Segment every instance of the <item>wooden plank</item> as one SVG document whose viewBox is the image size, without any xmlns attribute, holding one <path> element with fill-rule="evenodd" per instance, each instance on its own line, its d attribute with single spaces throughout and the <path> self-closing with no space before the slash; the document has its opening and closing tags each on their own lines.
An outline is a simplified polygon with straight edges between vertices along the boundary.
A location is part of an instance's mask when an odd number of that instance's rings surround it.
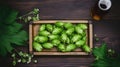
<svg viewBox="0 0 120 67">
<path fill-rule="evenodd" d="M 64 52 L 66 53 L 60 52 L 33 52 L 34 55 L 88 55 L 88 53 L 84 52 Z"/>
<path fill-rule="evenodd" d="M 9 5 L 13 8 L 18 9 L 16 10 L 20 11 L 20 14 L 23 15 L 27 13 L 33 9 L 35 8 L 39 8 L 40 10 L 40 18 L 43 19 L 88 19 L 92 20 L 91 16 L 90 15 L 91 11 L 90 13 L 90 10 L 98 0 L 37 0 L 33 1 L 33 0 L 32 1 L 24 0 L 23 1 L 19 0 L 13 0 L 11 1 L 7 1 Z M 109 12 L 108 13 L 108 14 L 104 15 L 106 16 L 102 18 L 105 20 L 120 20 L 120 10 L 117 9 L 120 9 L 119 5 L 120 1 L 120 0 L 113 0 L 112 2 L 114 5 L 113 4 Z"/>
<path fill-rule="evenodd" d="M 67 22 L 76 23 L 88 23 L 88 21 L 84 20 L 42 20 L 38 21 L 32 22 L 36 24 L 39 23 L 39 24 L 42 23 L 55 23 L 57 21 Z"/>
<path fill-rule="evenodd" d="M 89 40 L 90 48 L 93 48 L 93 27 L 91 23 L 89 25 Z"/>
<path fill-rule="evenodd" d="M 33 36 L 32 31 L 32 24 L 29 24 L 29 52 L 32 53 L 33 52 L 32 43 L 32 34 Z"/>
<path fill-rule="evenodd" d="M 90 54 L 83 51 L 80 49 L 76 49 L 75 51 L 71 52 L 63 52 L 65 53 L 61 52 L 58 52 L 57 49 L 53 48 L 52 50 L 47 50 L 45 49 L 41 52 L 34 52 L 32 47 L 32 43 L 33 37 L 37 35 L 38 33 L 39 28 L 40 24 L 45 23 L 55 23 L 57 21 L 67 22 L 76 23 L 83 23 L 88 24 L 88 28 L 89 26 L 87 36 L 89 39 L 87 40 L 90 40 L 86 43 L 90 46 L 91 49 L 93 44 L 91 43 L 92 41 L 92 24 L 89 24 L 88 20 L 42 20 L 38 21 L 33 22 L 33 24 L 28 27 L 33 27 L 28 29 L 30 29 L 29 37 L 30 35 L 30 43 L 29 41 L 30 45 L 30 48 L 29 46 L 30 50 L 29 51 L 33 53 L 35 55 L 86 55 Z M 89 33 L 90 33 L 90 34 L 89 35 Z"/>
<path fill-rule="evenodd" d="M 16 1 L 16 0 L 14 1 L 8 1 L 8 5 L 9 4 L 14 8 L 20 11 L 20 15 L 21 13 L 22 15 L 27 13 L 33 9 L 35 8 L 39 8 L 40 10 L 40 18 L 43 19 L 89 19 L 91 18 L 89 13 L 91 12 L 89 11 L 91 7 L 94 2 L 93 0 L 81 0 L 83 1 L 79 0 L 81 1 L 77 0 L 43 0 L 27 1 L 24 0 L 24 1 L 19 0 L 21 1 Z"/>
</svg>

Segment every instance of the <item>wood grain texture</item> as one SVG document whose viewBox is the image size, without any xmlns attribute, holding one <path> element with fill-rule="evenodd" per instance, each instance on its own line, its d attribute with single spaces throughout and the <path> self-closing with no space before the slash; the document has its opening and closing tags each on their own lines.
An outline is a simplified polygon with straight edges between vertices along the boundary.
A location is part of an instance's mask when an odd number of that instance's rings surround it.
<svg viewBox="0 0 120 67">
<path fill-rule="evenodd" d="M 120 33 L 119 28 L 120 30 L 119 26 L 120 28 L 120 22 L 117 20 L 113 21 L 107 20 L 109 21 L 101 21 L 97 22 L 93 21 L 94 25 L 93 23 L 94 28 L 93 31 L 94 29 L 94 34 L 98 35 L 96 36 L 99 37 L 100 40 L 97 42 L 94 41 L 94 45 L 96 46 L 100 46 L 102 42 L 106 42 L 108 47 L 109 48 L 113 49 L 118 53 L 120 53 Z"/>
<path fill-rule="evenodd" d="M 92 19 L 90 15 L 91 12 L 90 11 L 91 9 L 98 0 L 29 0 L 31 1 L 24 0 L 20 1 L 22 0 L 19 1 L 17 0 L 13 0 L 11 1 L 7 1 L 9 5 L 16 9 L 17 10 L 21 11 L 20 12 L 20 15 L 22 15 L 30 11 L 34 8 L 39 8 L 40 10 L 40 15 L 41 19 L 90 19 L 90 20 Z M 111 0 L 112 2 L 112 6 L 110 10 L 103 18 L 103 20 L 119 20 L 120 18 L 120 10 L 117 9 L 120 9 L 120 7 L 118 7 L 120 2 L 120 0 Z"/>
<path fill-rule="evenodd" d="M 35 59 L 38 59 L 38 63 L 36 64 L 32 63 L 28 65 L 24 65 L 18 64 L 17 67 L 23 67 L 21 66 L 28 67 L 32 67 L 30 66 L 35 67 L 90 67 L 91 62 L 93 62 L 93 60 L 90 60 L 94 58 L 82 57 L 84 58 L 76 57 L 68 57 L 70 56 L 66 57 L 56 57 L 54 56 L 50 58 L 46 57 L 39 57 Z M 88 61 L 85 61 L 86 60 Z"/>
<path fill-rule="evenodd" d="M 79 20 L 82 19 L 92 20 L 92 19 L 90 15 L 90 10 L 97 0 L 8 0 L 8 1 L 4 3 L 6 3 L 10 5 L 13 8 L 21 12 L 20 13 L 19 15 L 22 15 L 27 13 L 33 9 L 34 8 L 39 8 L 40 10 L 40 15 L 41 19 L 50 19 L 48 20 L 54 19 L 52 20 L 59 19 L 66 19 L 70 20 L 75 19 Z M 94 39 L 94 46 L 100 46 L 102 42 L 106 42 L 108 47 L 109 48 L 116 49 L 114 50 L 118 53 L 120 53 L 120 33 L 119 29 L 120 25 L 120 10 L 119 3 L 120 5 L 120 0 L 111 0 L 112 2 L 112 6 L 110 12 L 102 19 L 104 20 L 98 21 L 94 21 L 92 22 L 93 26 L 93 35 L 96 34 L 97 34 L 97 38 L 98 37 L 101 39 L 97 42 L 96 43 Z M 90 56 L 36 56 L 32 59 L 37 59 L 39 63 L 35 64 L 33 62 L 29 64 L 17 64 L 17 66 L 15 67 L 90 67 L 91 63 L 93 62 L 94 58 Z M 11 64 L 11 60 L 8 56 L 8 58 L 0 58 L 0 65 L 3 67 L 12 67 Z M 22 50 L 23 48 L 25 52 L 28 51 L 28 46 L 26 47 L 22 47 Z M 27 29 L 29 28 L 27 24 L 25 24 Z M 2 3 L 1 0 L 0 3 Z"/>
<path fill-rule="evenodd" d="M 34 8 L 39 8 L 40 10 L 40 15 L 41 19 L 88 19 L 92 18 L 90 16 L 90 9 L 92 6 L 94 2 L 93 0 L 39 0 L 41 1 L 36 1 L 32 2 L 34 1 L 30 2 L 31 1 L 27 2 L 29 1 L 25 2 L 27 1 L 23 2 L 15 2 L 17 1 L 9 2 L 9 3 L 12 7 L 18 10 L 19 10 L 21 15 L 26 13 L 30 11 Z"/>
</svg>

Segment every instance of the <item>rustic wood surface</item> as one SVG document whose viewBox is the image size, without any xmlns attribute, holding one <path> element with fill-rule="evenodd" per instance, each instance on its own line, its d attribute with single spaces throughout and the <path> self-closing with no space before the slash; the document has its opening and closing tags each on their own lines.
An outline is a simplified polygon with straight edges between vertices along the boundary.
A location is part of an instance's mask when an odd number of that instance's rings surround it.
<svg viewBox="0 0 120 67">
<path fill-rule="evenodd" d="M 96 2 L 96 0 L 28 0 L 9 0 L 11 1 L 6 1 L 10 6 L 19 11 L 20 11 L 20 14 L 18 15 L 21 15 L 25 14 L 30 11 L 34 8 L 39 8 L 40 10 L 40 15 L 41 19 L 60 19 L 80 19 L 78 20 L 83 19 L 92 20 L 92 19 L 90 15 L 90 10 Z M 94 27 L 93 32 L 94 30 L 94 34 L 96 34 L 100 39 L 100 41 L 98 42 L 94 42 L 94 46 L 101 46 L 99 45 L 103 42 L 105 42 L 107 43 L 109 48 L 115 49 L 119 54 L 120 52 L 120 29 L 119 31 L 120 25 L 120 9 L 119 11 L 120 7 L 119 6 L 120 0 L 112 0 L 112 7 L 108 14 L 102 19 L 104 20 L 98 21 L 94 21 L 92 22 Z M 88 56 L 36 56 L 33 58 L 38 60 L 38 63 L 36 64 L 32 63 L 28 64 L 17 64 L 17 66 L 15 67 L 90 67 L 90 65 L 93 61 L 93 59 L 92 55 Z M 9 58 L 0 58 L 0 65 L 3 67 L 11 67 L 10 60 L 12 60 L 8 57 Z M 26 47 L 22 47 L 21 49 L 25 51 L 28 51 L 28 46 Z M 26 28 L 24 29 L 28 30 L 28 24 L 24 24 L 27 26 L 25 26 Z"/>
<path fill-rule="evenodd" d="M 11 4 L 9 5 L 16 9 L 20 11 L 20 15 L 25 14 L 30 11 L 34 8 L 39 8 L 40 10 L 40 15 L 41 19 L 91 19 L 90 12 L 90 10 L 98 0 L 28 0 L 30 1 L 26 0 L 13 0 L 9 1 L 9 0 L 4 3 L 6 3 Z M 119 12 L 120 7 L 119 6 L 120 0 L 111 0 L 112 2 L 112 6 L 110 11 L 109 12 L 103 19 L 108 20 L 119 20 L 120 18 L 120 10 Z"/>
</svg>

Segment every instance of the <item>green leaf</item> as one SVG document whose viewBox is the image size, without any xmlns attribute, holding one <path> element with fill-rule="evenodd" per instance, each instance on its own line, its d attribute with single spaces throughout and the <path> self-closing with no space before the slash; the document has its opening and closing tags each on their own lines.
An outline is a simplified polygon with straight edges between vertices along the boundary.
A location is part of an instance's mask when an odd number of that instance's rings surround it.
<svg viewBox="0 0 120 67">
<path fill-rule="evenodd" d="M 13 43 L 17 45 L 23 45 L 24 41 L 25 41 L 29 38 L 26 37 L 28 37 L 26 32 L 22 30 L 23 31 L 21 31 L 16 34 L 12 36 L 11 37 L 11 43 Z"/>
<path fill-rule="evenodd" d="M 0 46 L 0 54 L 1 56 L 5 56 L 7 53 L 7 51 L 3 45 L 1 48 Z"/>
<path fill-rule="evenodd" d="M 11 53 L 11 52 L 13 49 L 13 48 L 9 42 L 4 43 L 7 44 L 5 46 L 8 52 Z"/>
<path fill-rule="evenodd" d="M 96 57 L 98 57 L 98 59 L 102 59 L 106 57 L 107 52 L 107 48 L 105 43 L 104 43 L 100 46 L 102 47 L 97 47 L 93 49 L 93 55 Z"/>
<path fill-rule="evenodd" d="M 94 67 L 110 67 L 112 65 L 110 65 L 108 60 L 104 59 L 100 59 L 99 61 L 95 61 L 94 64 L 91 65 Z M 113 65 L 113 67 L 114 67 L 114 66 Z"/>
<path fill-rule="evenodd" d="M 8 54 L 6 53 L 10 53 L 14 48 L 13 45 L 23 45 L 23 44 L 28 38 L 26 31 L 25 31 L 21 29 L 22 27 L 22 25 L 16 22 L 16 18 L 18 13 L 17 11 L 13 10 L 10 8 L 2 6 L 0 6 L 0 55 L 4 56 Z"/>
<path fill-rule="evenodd" d="M 18 14 L 18 12 L 13 10 L 12 9 L 10 13 L 5 20 L 6 23 L 7 21 L 7 25 L 9 23 L 11 23 L 16 20 L 16 18 Z"/>
<path fill-rule="evenodd" d="M 0 47 L 1 45 L 0 50 L 0 55 L 4 56 L 9 52 L 11 52 L 13 48 L 10 43 L 8 39 L 5 40 L 4 38 L 0 43 Z M 0 38 L 0 40 L 1 40 L 1 39 Z"/>
<path fill-rule="evenodd" d="M 15 31 L 17 31 L 21 29 L 23 25 L 16 22 L 15 21 L 12 25 L 15 29 Z"/>
<path fill-rule="evenodd" d="M 93 54 L 96 58 L 94 62 L 93 62 L 91 66 L 94 67 L 120 67 L 120 54 L 116 55 L 118 54 L 116 54 L 112 56 L 110 55 L 112 54 L 108 54 L 110 53 L 106 51 L 108 51 L 105 43 L 104 42 L 101 46 L 93 49 Z"/>
<path fill-rule="evenodd" d="M 19 33 L 19 31 L 22 27 L 22 25 L 16 22 L 12 23 L 14 24 L 8 26 L 9 31 L 8 29 L 7 32 L 7 34 L 11 35 L 9 36 L 16 34 L 18 31 Z"/>
</svg>

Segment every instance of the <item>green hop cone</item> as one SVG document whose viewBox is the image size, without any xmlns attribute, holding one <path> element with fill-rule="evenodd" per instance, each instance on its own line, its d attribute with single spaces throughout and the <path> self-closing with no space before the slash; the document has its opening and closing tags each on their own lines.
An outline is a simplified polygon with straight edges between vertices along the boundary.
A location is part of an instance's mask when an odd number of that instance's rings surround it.
<svg viewBox="0 0 120 67">
<path fill-rule="evenodd" d="M 75 30 L 78 34 L 82 34 L 84 32 L 82 28 L 78 26 L 77 27 L 76 25 Z"/>
<path fill-rule="evenodd" d="M 44 43 L 42 46 L 46 49 L 52 49 L 53 48 L 53 44 L 49 43 Z"/>
<path fill-rule="evenodd" d="M 73 24 L 72 23 L 68 23 L 68 22 L 64 24 L 64 26 L 67 30 L 68 29 L 73 27 Z"/>
<path fill-rule="evenodd" d="M 72 40 L 71 42 L 76 42 L 82 38 L 82 36 L 77 34 L 76 34 L 72 37 L 71 41 Z"/>
<path fill-rule="evenodd" d="M 86 30 L 88 28 L 86 24 L 79 24 L 77 25 L 81 27 L 81 29 Z"/>
<path fill-rule="evenodd" d="M 80 47 L 85 44 L 86 41 L 82 40 L 78 40 L 80 41 L 75 42 L 75 45 L 78 47 Z"/>
<path fill-rule="evenodd" d="M 74 27 L 67 29 L 66 34 L 71 35 L 74 31 Z"/>
<path fill-rule="evenodd" d="M 66 43 L 69 44 L 70 42 L 70 38 L 67 38 L 67 39 Z"/>
<path fill-rule="evenodd" d="M 87 36 L 85 36 L 81 39 L 84 40 L 86 41 L 87 40 Z"/>
<path fill-rule="evenodd" d="M 52 34 L 48 36 L 50 40 L 58 39 L 59 37 L 59 35 L 56 35 Z"/>
<path fill-rule="evenodd" d="M 54 24 L 58 27 L 63 27 L 64 23 L 65 22 L 58 21 Z"/>
<path fill-rule="evenodd" d="M 39 35 L 46 36 L 47 36 L 51 33 L 50 32 L 46 31 L 41 31 L 40 30 Z"/>
<path fill-rule="evenodd" d="M 91 50 L 89 46 L 85 44 L 86 45 L 82 45 L 84 46 L 82 47 L 85 52 L 90 52 Z"/>
<path fill-rule="evenodd" d="M 49 32 L 52 32 L 53 28 L 54 27 L 50 24 L 48 24 L 47 23 L 46 28 Z"/>
<path fill-rule="evenodd" d="M 47 42 L 48 41 L 48 37 L 44 36 L 39 36 L 38 38 L 38 42 L 43 43 Z"/>
<path fill-rule="evenodd" d="M 44 31 L 45 29 L 45 24 L 41 24 L 43 25 L 40 25 L 39 30 L 40 31 Z"/>
<path fill-rule="evenodd" d="M 63 29 L 61 28 L 56 27 L 55 29 L 54 27 L 52 34 L 57 34 L 61 33 Z"/>
<path fill-rule="evenodd" d="M 65 45 L 63 44 L 59 44 L 58 46 L 58 50 L 64 52 L 65 52 Z"/>
<path fill-rule="evenodd" d="M 54 39 L 53 41 L 52 39 L 52 43 L 54 46 L 58 46 L 59 43 L 60 45 L 60 40 L 56 39 Z"/>
<path fill-rule="evenodd" d="M 33 46 L 34 50 L 38 51 L 42 51 L 43 48 L 42 47 L 39 43 L 35 42 L 33 42 Z"/>
<path fill-rule="evenodd" d="M 68 37 L 66 33 L 62 33 L 61 36 L 61 41 L 64 43 L 67 41 Z"/>
<path fill-rule="evenodd" d="M 76 49 L 76 45 L 72 44 L 70 44 L 66 46 L 66 50 L 67 52 L 74 51 Z"/>
<path fill-rule="evenodd" d="M 39 36 L 38 35 L 34 37 L 34 41 L 38 42 Z"/>
</svg>

